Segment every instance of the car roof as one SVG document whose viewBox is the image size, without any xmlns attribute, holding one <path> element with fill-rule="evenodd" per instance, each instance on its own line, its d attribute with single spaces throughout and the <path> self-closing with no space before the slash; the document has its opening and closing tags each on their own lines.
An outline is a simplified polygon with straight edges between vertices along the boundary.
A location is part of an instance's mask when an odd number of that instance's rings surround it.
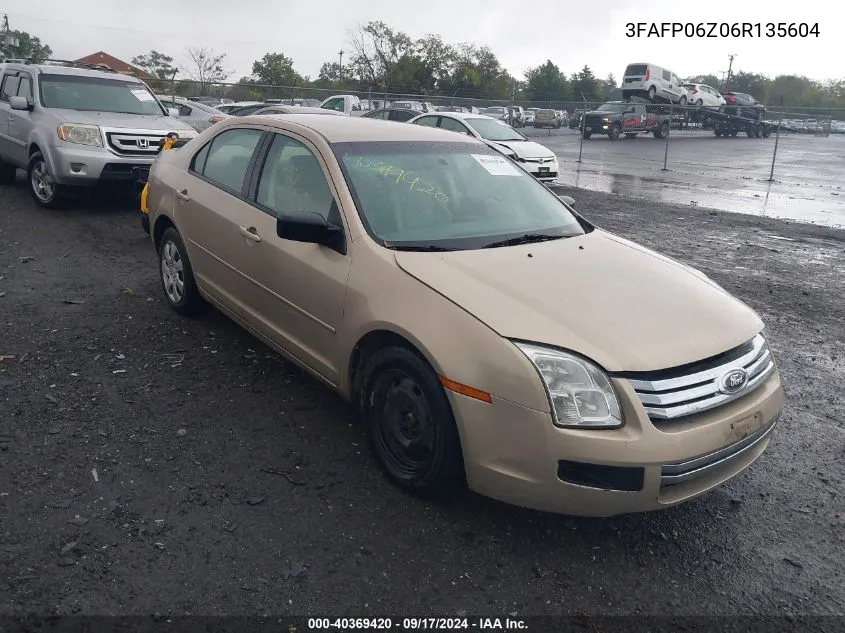
<svg viewBox="0 0 845 633">
<path fill-rule="evenodd" d="M 115 79 L 126 82 L 139 83 L 143 83 L 140 79 L 127 75 L 115 72 L 96 70 L 56 64 L 32 64 L 16 62 L 7 62 L 2 65 L 8 68 L 13 68 L 17 70 L 25 70 L 42 74 L 59 75 L 96 77 L 110 79 Z"/>
<path fill-rule="evenodd" d="M 492 121 L 497 121 L 499 120 L 480 113 L 460 112 L 447 112 L 430 113 L 422 113 L 423 115 L 430 116 L 440 116 L 462 120 L 465 119 L 488 119 Z"/>
<path fill-rule="evenodd" d="M 291 123 L 301 126 L 321 135 L 330 143 L 357 142 L 399 141 L 412 142 L 455 142 L 455 132 L 418 125 L 386 125 L 383 120 L 361 117 L 337 116 L 327 116 L 320 114 L 303 113 L 294 115 L 281 114 L 277 115 L 251 115 L 230 120 L 232 126 L 247 124 L 271 126 L 275 123 Z M 479 143 L 470 137 L 461 138 L 462 142 Z M 279 125 L 280 129 L 287 127 Z"/>
<path fill-rule="evenodd" d="M 269 112 L 275 112 L 281 114 L 318 114 L 322 115 L 329 114 L 342 116 L 341 113 L 323 108 L 317 107 L 302 106 L 278 104 L 274 104 L 258 110 L 252 114 L 257 114 Z"/>
</svg>

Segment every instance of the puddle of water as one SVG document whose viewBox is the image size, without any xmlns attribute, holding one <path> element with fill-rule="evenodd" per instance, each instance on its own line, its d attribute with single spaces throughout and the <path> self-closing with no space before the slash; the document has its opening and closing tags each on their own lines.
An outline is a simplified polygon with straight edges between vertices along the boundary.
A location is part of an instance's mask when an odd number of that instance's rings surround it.
<svg viewBox="0 0 845 633">
<path fill-rule="evenodd" d="M 714 209 L 773 218 L 794 220 L 845 229 L 845 190 L 839 195 L 828 188 L 810 185 L 798 186 L 750 178 L 740 182 L 730 182 L 723 179 L 702 177 L 694 180 L 687 174 L 668 172 L 658 172 L 654 175 L 644 176 L 609 172 L 602 168 L 583 167 L 563 170 L 558 181 L 564 185 L 585 188 L 591 190 L 625 195 L 667 203 Z"/>
</svg>

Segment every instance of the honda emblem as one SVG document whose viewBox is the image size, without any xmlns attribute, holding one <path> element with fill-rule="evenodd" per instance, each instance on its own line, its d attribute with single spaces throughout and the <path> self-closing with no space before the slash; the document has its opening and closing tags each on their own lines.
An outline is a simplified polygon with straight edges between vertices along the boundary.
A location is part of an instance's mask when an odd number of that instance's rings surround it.
<svg viewBox="0 0 845 633">
<path fill-rule="evenodd" d="M 145 138 L 140 138 L 136 140 L 137 147 L 140 149 L 149 149 L 149 144 L 150 146 L 149 140 Z"/>
</svg>

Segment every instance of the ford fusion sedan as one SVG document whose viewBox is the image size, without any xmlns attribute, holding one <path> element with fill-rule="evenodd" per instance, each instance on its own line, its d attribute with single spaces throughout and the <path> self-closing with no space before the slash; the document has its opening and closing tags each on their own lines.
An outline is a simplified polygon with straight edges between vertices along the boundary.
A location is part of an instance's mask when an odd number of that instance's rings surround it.
<svg viewBox="0 0 845 633">
<path fill-rule="evenodd" d="M 702 273 L 592 225 L 536 179 L 475 137 L 419 125 L 389 125 L 377 120 L 302 114 L 226 119 L 180 148 L 160 153 L 149 182 L 149 212 L 163 294 L 176 312 L 192 316 L 209 303 L 358 407 L 375 457 L 387 476 L 406 490 L 447 492 L 466 483 L 477 492 L 513 504 L 562 513 L 602 516 L 664 508 L 692 498 L 734 477 L 759 458 L 769 442 L 783 403 L 780 379 L 758 315 Z"/>
<path fill-rule="evenodd" d="M 441 112 L 421 115 L 410 120 L 409 123 L 422 126 L 435 127 L 467 135 L 504 148 L 503 153 L 514 157 L 530 173 L 540 180 L 555 180 L 558 176 L 559 167 L 556 155 L 544 146 L 530 140 L 522 134 L 506 124 L 486 115 Z"/>
</svg>

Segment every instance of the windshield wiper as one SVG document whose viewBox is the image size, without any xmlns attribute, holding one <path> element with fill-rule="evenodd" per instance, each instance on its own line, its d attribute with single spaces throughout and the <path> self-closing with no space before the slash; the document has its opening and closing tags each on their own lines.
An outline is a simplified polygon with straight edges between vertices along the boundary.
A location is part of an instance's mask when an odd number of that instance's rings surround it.
<svg viewBox="0 0 845 633">
<path fill-rule="evenodd" d="M 561 239 L 567 236 L 562 235 L 557 235 L 533 233 L 531 234 L 525 234 L 520 236 L 490 243 L 484 246 L 483 248 L 491 248 L 512 246 Z"/>
<path fill-rule="evenodd" d="M 384 246 L 390 250 L 403 251 L 430 252 L 446 252 L 453 251 L 453 249 L 435 245 L 398 245 L 386 242 L 385 242 Z"/>
</svg>

